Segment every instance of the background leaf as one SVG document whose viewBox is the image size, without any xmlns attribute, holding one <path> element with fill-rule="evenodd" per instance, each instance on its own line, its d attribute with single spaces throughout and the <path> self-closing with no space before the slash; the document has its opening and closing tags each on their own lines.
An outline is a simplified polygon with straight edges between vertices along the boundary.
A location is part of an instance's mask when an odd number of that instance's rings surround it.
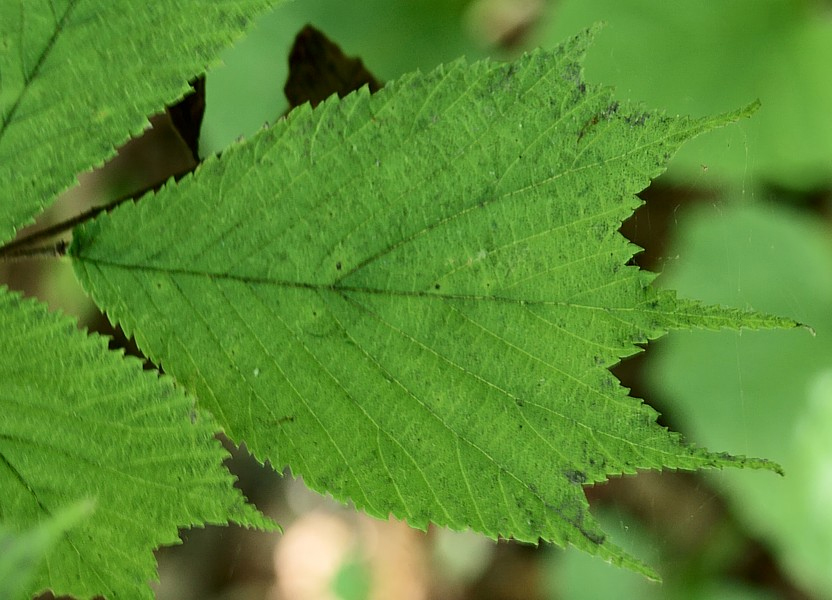
<svg viewBox="0 0 832 600">
<path fill-rule="evenodd" d="M 192 402 L 167 379 L 143 370 L 138 360 L 107 351 L 106 339 L 80 333 L 71 319 L 48 313 L 42 303 L 23 299 L 3 288 L 0 292 L 0 353 L 4 358 L 0 366 L 0 489 L 4 490 L 0 507 L 0 526 L 19 533 L 54 517 L 62 507 L 87 498 L 96 502 L 96 512 L 59 539 L 27 590 L 29 595 L 48 588 L 60 595 L 152 598 L 148 582 L 155 578 L 153 550 L 160 545 L 178 542 L 177 527 L 233 522 L 264 527 L 271 526 L 232 486 L 232 478 L 222 465 L 226 453 L 213 437 L 217 425 L 196 410 Z"/>
<path fill-rule="evenodd" d="M 420 528 L 430 522 L 523 540 L 567 543 L 646 573 L 652 572 L 609 542 L 588 513 L 582 486 L 640 468 L 773 467 L 764 461 L 744 460 L 693 448 L 655 424 L 655 413 L 621 389 L 606 368 L 671 327 L 792 326 L 792 321 L 698 305 L 652 289 L 652 275 L 624 265 L 635 249 L 616 230 L 639 202 L 634 197 L 684 140 L 745 113 L 701 120 L 668 117 L 614 101 L 610 90 L 583 83 L 579 64 L 591 35 L 585 32 L 553 53 L 536 52 L 513 64 L 458 63 L 390 84 L 371 98 L 366 92 L 300 109 L 271 129 L 207 162 L 191 177 L 77 230 L 71 251 L 79 277 L 100 307 L 216 415 L 231 436 L 274 465 L 289 464 L 311 486 L 384 518 L 391 512 Z"/>
<path fill-rule="evenodd" d="M 114 155 L 116 147 L 148 127 L 147 115 L 160 111 L 189 90 L 188 80 L 204 71 L 221 49 L 240 36 L 252 19 L 278 0 L 243 0 L 232 2 L 106 0 L 4 0 L 0 5 L 0 182 L 0 206 L 0 243 L 10 240 L 16 228 L 28 223 L 59 192 L 71 186 L 79 172 L 98 165 Z"/>
</svg>

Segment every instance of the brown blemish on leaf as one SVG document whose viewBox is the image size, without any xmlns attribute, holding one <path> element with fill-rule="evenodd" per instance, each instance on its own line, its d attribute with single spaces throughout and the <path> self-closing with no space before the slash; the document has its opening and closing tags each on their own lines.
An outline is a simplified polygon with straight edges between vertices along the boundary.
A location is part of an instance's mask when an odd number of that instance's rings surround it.
<svg viewBox="0 0 832 600">
<path fill-rule="evenodd" d="M 587 477 L 585 473 L 579 470 L 569 469 L 564 471 L 564 476 L 568 479 L 570 483 L 577 485 L 582 485 L 587 481 Z"/>
</svg>

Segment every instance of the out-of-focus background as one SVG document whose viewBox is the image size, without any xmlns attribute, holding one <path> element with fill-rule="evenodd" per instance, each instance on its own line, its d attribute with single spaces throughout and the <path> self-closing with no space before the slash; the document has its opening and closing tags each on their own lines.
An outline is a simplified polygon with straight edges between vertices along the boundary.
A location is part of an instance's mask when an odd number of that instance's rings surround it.
<svg viewBox="0 0 832 600">
<path fill-rule="evenodd" d="M 310 22 L 385 82 L 414 69 L 426 70 L 459 57 L 508 59 L 533 46 L 549 47 L 597 21 L 607 23 L 586 59 L 587 79 L 616 86 L 617 96 L 670 112 L 703 115 L 732 110 L 759 99 L 763 106 L 752 119 L 700 138 L 682 149 L 668 172 L 641 195 L 648 202 L 621 230 L 646 250 L 638 258 L 640 265 L 663 273 L 657 282 L 690 297 L 786 315 L 811 325 L 815 331 L 673 333 L 614 370 L 627 386 L 663 413 L 662 422 L 709 449 L 770 458 L 784 465 L 786 478 L 764 472 L 644 473 L 587 489 L 595 514 L 621 545 L 646 558 L 665 578 L 661 586 L 570 549 L 524 546 L 436 528 L 423 534 L 401 523 L 376 521 L 307 490 L 302 481 L 276 474 L 236 448 L 229 464 L 249 498 L 285 528 L 281 535 L 218 527 L 182 532 L 183 545 L 158 551 L 160 600 L 394 600 L 666 598 L 719 599 L 832 598 L 832 233 L 830 227 L 832 176 L 832 2 L 823 0 L 494 0 L 294 0 L 264 18 L 207 76 L 207 108 L 199 148 L 204 157 L 278 119 L 288 108 L 283 93 L 289 49 L 296 33 Z M 193 159 L 161 116 L 150 133 L 129 145 L 104 170 L 82 176 L 83 185 L 67 194 L 40 223 L 54 222 L 183 170 Z M 68 263 L 31 260 L 0 264 L 0 279 L 80 318 L 89 328 L 117 336 L 112 344 L 132 346 L 102 320 L 75 283 Z"/>
</svg>

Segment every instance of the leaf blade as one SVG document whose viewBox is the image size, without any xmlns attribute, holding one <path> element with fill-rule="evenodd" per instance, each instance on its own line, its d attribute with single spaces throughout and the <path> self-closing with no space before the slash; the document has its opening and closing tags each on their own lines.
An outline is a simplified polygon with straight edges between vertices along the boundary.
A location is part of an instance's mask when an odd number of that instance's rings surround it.
<svg viewBox="0 0 832 600">
<path fill-rule="evenodd" d="M 359 93 L 312 110 L 302 107 L 274 128 L 204 164 L 193 177 L 142 201 L 77 230 L 71 251 L 78 277 L 109 316 L 220 418 L 232 438 L 244 439 L 259 458 L 290 465 L 313 487 L 384 518 L 391 512 L 421 528 L 431 521 L 457 528 L 474 527 L 490 536 L 567 543 L 655 577 L 651 570 L 610 543 L 589 513 L 582 486 L 641 468 L 694 468 L 739 465 L 772 468 L 767 462 L 720 455 L 690 447 L 655 423 L 655 412 L 626 394 L 606 368 L 671 327 L 693 324 L 676 316 L 676 297 L 654 291 L 650 275 L 624 265 L 635 249 L 616 230 L 639 202 L 632 196 L 663 170 L 668 157 L 684 140 L 748 112 L 701 120 L 671 118 L 616 102 L 609 90 L 583 83 L 579 64 L 593 34 L 590 30 L 552 53 L 536 52 L 513 64 L 455 63 L 426 75 L 410 75 L 374 94 Z M 791 321 L 754 321 L 747 324 L 794 325 Z M 740 327 L 744 320 L 733 313 L 723 320 Z"/>
<path fill-rule="evenodd" d="M 192 402 L 167 379 L 142 370 L 139 362 L 108 351 L 105 339 L 80 333 L 71 319 L 48 313 L 43 305 L 4 290 L 0 291 L 0 350 L 5 358 L 0 368 L 0 401 L 4 416 L 0 431 L 0 478 L 4 492 L 0 525 L 16 531 L 32 527 L 62 507 L 86 497 L 96 502 L 96 512 L 62 537 L 48 555 L 48 569 L 42 565 L 28 589 L 29 595 L 45 589 L 86 598 L 103 594 L 113 597 L 153 597 L 147 583 L 155 577 L 153 550 L 160 545 L 178 542 L 177 527 L 234 522 L 251 526 L 269 527 L 271 523 L 245 502 L 222 463 L 227 454 L 214 438 L 216 423 L 196 412 Z"/>
<path fill-rule="evenodd" d="M 150 125 L 146 118 L 190 91 L 187 82 L 211 64 L 220 50 L 239 37 L 253 18 L 279 0 L 243 0 L 239 2 L 165 2 L 142 3 L 131 0 L 100 1 L 90 0 L 23 0 L 0 3 L 0 115 L 0 178 L 4 211 L 0 225 L 0 243 L 10 240 L 16 228 L 25 225 L 60 192 L 71 186 L 77 173 L 101 164 L 115 154 L 115 148 Z"/>
</svg>

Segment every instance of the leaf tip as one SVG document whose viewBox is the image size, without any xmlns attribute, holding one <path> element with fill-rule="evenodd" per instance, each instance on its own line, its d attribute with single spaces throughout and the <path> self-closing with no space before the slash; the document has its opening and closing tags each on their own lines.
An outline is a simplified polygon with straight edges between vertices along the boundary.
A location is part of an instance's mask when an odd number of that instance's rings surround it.
<svg viewBox="0 0 832 600">
<path fill-rule="evenodd" d="M 586 30 L 587 34 L 592 38 L 593 38 L 608 25 L 607 21 L 600 20 L 592 23 Z"/>
<path fill-rule="evenodd" d="M 752 117 L 759 109 L 762 105 L 760 100 L 758 99 L 736 110 L 716 115 L 710 120 L 708 129 L 721 127 L 735 123 L 743 119 Z"/>
<path fill-rule="evenodd" d="M 614 544 L 607 544 L 614 553 L 612 556 L 603 556 L 605 561 L 620 568 L 634 572 L 653 582 L 662 583 L 662 577 L 657 571 L 647 564 Z"/>
<path fill-rule="evenodd" d="M 715 460 L 712 466 L 719 468 L 730 467 L 759 470 L 766 470 L 771 471 L 781 476 L 785 476 L 785 472 L 782 466 L 778 463 L 768 459 L 749 457 L 727 453 L 717 453 L 712 455 Z"/>
<path fill-rule="evenodd" d="M 753 459 L 746 459 L 742 466 L 746 468 L 768 470 L 782 477 L 785 477 L 785 471 L 780 464 L 772 460 L 751 458 Z"/>
</svg>

